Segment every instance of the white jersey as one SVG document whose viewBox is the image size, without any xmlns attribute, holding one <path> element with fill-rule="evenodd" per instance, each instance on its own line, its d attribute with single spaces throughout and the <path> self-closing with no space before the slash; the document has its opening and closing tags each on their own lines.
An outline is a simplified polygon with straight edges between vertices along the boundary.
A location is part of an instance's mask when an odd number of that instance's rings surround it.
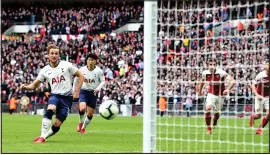
<svg viewBox="0 0 270 155">
<path fill-rule="evenodd" d="M 72 96 L 72 77 L 78 69 L 78 68 L 72 65 L 72 63 L 65 61 L 60 61 L 58 65 L 54 68 L 49 65 L 45 66 L 39 73 L 37 79 L 38 80 L 44 83 L 45 79 L 50 83 L 51 89 L 51 93 L 54 94 L 62 95 L 67 96 Z"/>
<path fill-rule="evenodd" d="M 86 66 L 82 67 L 78 70 L 81 71 L 84 75 L 84 81 L 82 86 L 81 89 L 90 91 L 96 89 L 96 88 L 101 89 L 103 86 L 105 82 L 105 79 L 103 71 L 102 71 L 97 65 L 93 71 L 89 71 L 88 67 Z M 76 78 L 74 83 L 77 84 L 77 78 Z"/>
<path fill-rule="evenodd" d="M 269 97 L 270 96 L 269 87 L 269 77 L 267 73 L 265 72 L 267 71 L 264 71 L 260 72 L 256 77 L 254 81 L 253 79 L 253 83 L 257 85 L 257 93 L 262 96 L 267 97 Z"/>
</svg>

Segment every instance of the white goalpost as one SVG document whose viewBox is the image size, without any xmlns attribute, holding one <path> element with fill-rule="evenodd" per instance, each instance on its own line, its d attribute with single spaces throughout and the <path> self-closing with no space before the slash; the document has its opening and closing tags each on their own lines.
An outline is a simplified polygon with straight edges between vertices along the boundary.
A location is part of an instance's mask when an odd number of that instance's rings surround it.
<svg viewBox="0 0 270 155">
<path fill-rule="evenodd" d="M 153 153 L 156 148 L 156 86 L 157 76 L 156 59 L 157 55 L 156 51 L 157 41 L 157 1 L 145 1 L 144 4 L 144 65 L 144 69 L 143 86 L 144 90 L 143 95 L 144 96 L 143 101 L 144 104 L 143 109 L 143 153 Z"/>
<path fill-rule="evenodd" d="M 268 0 L 168 0 L 164 1 L 144 1 L 144 77 L 143 86 L 144 90 L 143 95 L 143 153 L 269 153 L 269 124 L 263 129 L 263 135 L 256 135 L 256 131 L 262 119 L 256 120 L 254 127 L 249 127 L 249 117 L 254 111 L 254 94 L 250 88 L 250 82 L 255 79 L 255 76 L 264 69 L 264 62 L 269 60 L 269 19 L 270 13 Z M 212 135 L 206 135 L 207 127 L 205 121 L 205 105 L 208 85 L 204 87 L 202 97 L 198 97 L 197 94 L 202 75 L 202 71 L 208 69 L 207 61 L 214 57 L 217 61 L 217 67 L 225 71 L 235 79 L 236 83 L 229 94 L 225 98 L 225 102 L 222 107 L 217 126 L 212 131 Z M 212 127 L 214 111 L 212 111 L 212 120 L 211 125 Z M 266 114 L 263 112 L 262 117 Z"/>
</svg>

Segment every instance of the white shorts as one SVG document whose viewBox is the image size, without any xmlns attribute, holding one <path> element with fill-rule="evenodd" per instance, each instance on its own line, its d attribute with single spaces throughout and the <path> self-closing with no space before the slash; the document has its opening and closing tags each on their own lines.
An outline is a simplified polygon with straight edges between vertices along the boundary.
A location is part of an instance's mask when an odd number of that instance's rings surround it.
<svg viewBox="0 0 270 155">
<path fill-rule="evenodd" d="M 255 113 L 257 114 L 261 114 L 262 113 L 264 108 L 267 109 L 269 109 L 269 97 L 265 97 L 261 100 L 257 100 L 259 99 L 255 96 Z"/>
<path fill-rule="evenodd" d="M 206 100 L 206 106 L 210 105 L 216 109 L 214 110 L 220 112 L 224 103 L 225 97 L 223 96 L 218 96 L 208 93 Z"/>
</svg>

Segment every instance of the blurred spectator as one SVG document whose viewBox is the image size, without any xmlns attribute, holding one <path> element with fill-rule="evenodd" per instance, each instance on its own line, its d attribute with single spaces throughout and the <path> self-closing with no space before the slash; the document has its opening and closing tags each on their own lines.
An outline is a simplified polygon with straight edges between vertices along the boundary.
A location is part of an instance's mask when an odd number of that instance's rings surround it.
<svg viewBox="0 0 270 155">
<path fill-rule="evenodd" d="M 16 95 L 14 95 L 11 97 L 10 104 L 10 112 L 9 110 L 10 114 L 11 114 L 16 111 L 17 107 L 18 102 L 19 103 L 18 99 Z"/>
<path fill-rule="evenodd" d="M 189 97 L 187 97 L 183 105 L 184 110 L 185 109 L 187 117 L 190 117 L 190 112 L 191 114 L 190 110 L 191 111 L 193 106 L 193 102 L 191 98 Z"/>
<path fill-rule="evenodd" d="M 141 20 L 143 16 L 143 2 L 128 2 L 116 3 L 111 1 L 104 3 L 93 3 L 88 7 L 82 6 L 84 5 L 74 7 L 74 5 L 67 3 L 64 8 L 60 4 L 58 8 L 54 5 L 47 4 L 42 7 L 18 8 L 2 8 L 2 32 L 9 28 L 13 23 L 19 24 L 23 23 L 31 25 L 35 22 L 43 22 L 46 26 L 35 30 L 42 35 L 49 34 L 47 35 L 60 34 L 92 34 L 97 34 L 107 32 L 112 32 L 112 30 L 116 29 L 122 26 L 131 20 L 131 19 L 137 21 Z"/>
<path fill-rule="evenodd" d="M 8 99 L 8 96 L 5 90 L 3 90 L 1 94 L 1 103 L 5 103 Z"/>
<path fill-rule="evenodd" d="M 164 95 L 166 94 L 162 93 L 161 92 L 161 97 L 160 95 L 158 103 L 159 105 L 160 117 L 163 117 L 165 110 L 166 112 L 167 106 L 167 100 L 165 96 Z"/>
<path fill-rule="evenodd" d="M 25 94 L 21 97 L 20 102 L 21 106 L 21 110 L 20 114 L 27 114 L 28 110 L 28 106 L 30 102 L 29 96 L 28 98 Z"/>
<path fill-rule="evenodd" d="M 111 97 L 109 96 L 111 96 L 109 91 L 106 91 L 104 97 L 103 95 L 102 102 L 103 102 L 110 99 Z"/>
</svg>

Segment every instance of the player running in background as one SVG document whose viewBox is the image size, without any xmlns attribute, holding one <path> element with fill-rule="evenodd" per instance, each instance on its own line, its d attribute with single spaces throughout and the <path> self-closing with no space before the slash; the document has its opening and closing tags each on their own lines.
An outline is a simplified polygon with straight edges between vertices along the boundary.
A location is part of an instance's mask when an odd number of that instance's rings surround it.
<svg viewBox="0 0 270 155">
<path fill-rule="evenodd" d="M 83 84 L 81 88 L 79 100 L 79 116 L 80 118 L 79 123 L 77 127 L 77 132 L 81 132 L 82 134 L 86 133 L 85 129 L 88 125 L 92 119 L 95 109 L 99 91 L 102 89 L 105 84 L 105 79 L 103 71 L 97 66 L 96 65 L 98 57 L 94 54 L 89 54 L 87 58 L 87 66 L 85 66 L 79 69 L 84 75 L 84 80 Z M 77 83 L 77 78 L 75 78 L 73 87 L 75 87 Z M 87 106 L 87 115 L 84 120 L 84 116 L 86 109 Z"/>
<path fill-rule="evenodd" d="M 44 143 L 47 138 L 57 133 L 60 129 L 61 124 L 63 123 L 68 115 L 70 108 L 72 104 L 72 76 L 74 75 L 78 77 L 78 83 L 73 95 L 73 98 L 79 98 L 79 92 L 83 82 L 83 74 L 75 67 L 71 63 L 64 61 L 60 61 L 59 56 L 59 47 L 55 45 L 49 45 L 48 48 L 49 65 L 45 66 L 39 73 L 37 79 L 29 85 L 22 84 L 21 89 L 24 90 L 34 90 L 38 87 L 40 83 L 46 80 L 50 83 L 51 89 L 51 93 L 48 102 L 48 106 L 47 110 L 42 119 L 41 136 L 35 138 L 33 141 L 37 143 Z M 52 117 L 55 112 L 56 118 L 55 123 L 51 126 Z M 50 131 L 48 130 L 51 125 Z"/>
<path fill-rule="evenodd" d="M 213 107 L 215 111 L 213 121 L 213 127 L 214 129 L 217 124 L 217 122 L 220 116 L 220 112 L 222 107 L 224 103 L 225 96 L 229 93 L 231 89 L 235 84 L 236 83 L 234 79 L 224 71 L 216 68 L 217 66 L 217 61 L 212 59 L 213 60 L 209 60 L 208 65 L 209 65 L 209 69 L 202 72 L 202 80 L 200 84 L 199 89 L 198 96 L 202 96 L 202 89 L 205 84 L 205 81 L 209 83 L 208 87 L 209 87 L 206 101 L 205 118 L 206 123 L 207 127 L 207 134 L 212 134 L 211 121 L 211 110 Z M 225 90 L 225 81 L 229 81 L 229 85 Z"/>
<path fill-rule="evenodd" d="M 261 118 L 261 114 L 263 111 L 263 109 L 266 109 L 266 114 L 263 118 L 260 124 L 258 130 L 257 128 L 256 134 L 262 134 L 262 128 L 264 128 L 267 124 L 269 120 L 269 95 L 270 97 L 269 88 L 269 62 L 266 62 L 265 70 L 261 72 L 257 75 L 255 79 L 252 83 L 251 88 L 255 95 L 255 114 L 252 114 L 250 117 L 250 125 L 252 128 L 254 124 L 254 120 L 259 119 Z"/>
</svg>

